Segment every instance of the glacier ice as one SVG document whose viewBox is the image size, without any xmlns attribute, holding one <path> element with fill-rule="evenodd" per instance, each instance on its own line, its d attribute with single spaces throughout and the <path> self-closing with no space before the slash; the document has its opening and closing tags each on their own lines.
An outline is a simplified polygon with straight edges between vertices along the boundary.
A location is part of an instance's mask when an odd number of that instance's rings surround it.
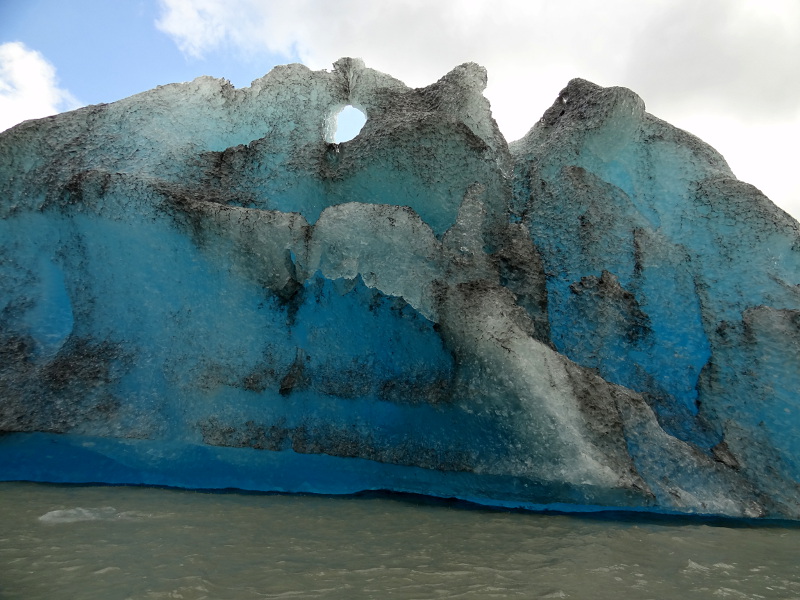
<svg viewBox="0 0 800 600">
<path fill-rule="evenodd" d="M 721 156 L 701 140 L 650 115 L 634 92 L 573 79 L 524 138 L 507 145 L 483 95 L 487 73 L 475 64 L 461 65 L 432 85 L 416 90 L 353 59 L 340 59 L 331 72 L 282 65 L 243 90 L 208 77 L 16 126 L 0 136 L 0 479 L 118 483 L 342 494 L 373 488 L 454 497 L 491 505 L 566 510 L 620 509 L 800 519 L 800 236 L 798 224 L 753 187 L 736 179 Z M 347 105 L 363 111 L 368 120 L 354 140 L 332 143 L 338 113 Z"/>
</svg>

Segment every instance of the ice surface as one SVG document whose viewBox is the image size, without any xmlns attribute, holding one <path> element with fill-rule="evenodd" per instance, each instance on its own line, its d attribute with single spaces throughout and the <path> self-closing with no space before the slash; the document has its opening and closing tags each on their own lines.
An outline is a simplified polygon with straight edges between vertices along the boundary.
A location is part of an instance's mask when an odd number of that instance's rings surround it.
<svg viewBox="0 0 800 600">
<path fill-rule="evenodd" d="M 700 140 L 645 113 L 643 101 L 631 91 L 572 80 L 525 138 L 507 145 L 483 96 L 487 73 L 475 64 L 462 64 L 433 85 L 416 90 L 353 59 L 341 59 L 330 72 L 285 65 L 241 90 L 209 77 L 159 88 L 122 100 L 20 125 L 0 135 L 0 426 L 0 479 L 120 483 L 330 493 L 383 489 L 457 497 L 493 505 L 580 510 L 607 508 L 800 519 L 800 236 L 797 223 L 752 187 L 735 179 L 722 157 Z M 348 105 L 368 115 L 362 131 L 349 142 L 332 143 L 337 114 Z"/>
</svg>

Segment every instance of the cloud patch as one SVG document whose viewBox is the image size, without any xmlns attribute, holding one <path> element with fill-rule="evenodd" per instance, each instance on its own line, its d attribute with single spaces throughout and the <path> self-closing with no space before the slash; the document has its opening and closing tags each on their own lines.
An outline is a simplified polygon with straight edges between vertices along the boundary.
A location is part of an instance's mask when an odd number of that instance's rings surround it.
<svg viewBox="0 0 800 600">
<path fill-rule="evenodd" d="M 0 132 L 24 120 L 44 117 L 79 107 L 81 103 L 67 90 L 59 87 L 55 68 L 38 52 L 28 48 L 21 42 L 9 42 L 0 45 Z"/>
<path fill-rule="evenodd" d="M 669 5 L 660 7 L 634 37 L 634 50 L 627 57 L 624 74 L 636 86 L 635 90 L 677 110 L 692 112 L 697 105 L 711 106 L 716 113 L 723 112 L 752 120 L 772 123 L 775 119 L 800 117 L 800 78 L 795 74 L 800 73 L 800 3 L 795 0 L 761 0 L 757 3 L 725 0 L 673 0 Z"/>
</svg>

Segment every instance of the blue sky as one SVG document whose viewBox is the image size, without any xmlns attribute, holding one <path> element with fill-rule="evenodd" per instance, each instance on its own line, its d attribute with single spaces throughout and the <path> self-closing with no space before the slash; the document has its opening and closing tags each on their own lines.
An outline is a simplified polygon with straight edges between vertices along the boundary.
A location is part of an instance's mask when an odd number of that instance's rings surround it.
<svg viewBox="0 0 800 600">
<path fill-rule="evenodd" d="M 89 104 L 113 101 L 160 85 L 206 75 L 228 78 L 237 87 L 245 86 L 280 63 L 301 62 L 314 69 L 327 68 L 340 56 L 361 56 L 368 66 L 385 71 L 415 87 L 429 84 L 460 63 L 472 60 L 488 68 L 489 82 L 486 92 L 499 125 L 509 141 L 523 136 L 572 77 L 582 77 L 603 85 L 623 85 L 644 98 L 648 111 L 705 139 L 724 155 L 739 178 L 754 184 L 795 217 L 800 217 L 800 189 L 795 141 L 800 135 L 800 7 L 798 0 L 515 0 L 107 0 L 0 0 L 0 131 L 26 118 L 35 118 Z"/>
<path fill-rule="evenodd" d="M 154 0 L 1 0 L 0 5 L 0 42 L 21 41 L 29 48 L 38 52 L 55 67 L 59 82 L 83 105 L 114 101 L 159 85 L 190 80 L 203 74 L 227 78 L 238 87 L 249 85 L 252 80 L 262 76 L 274 65 L 297 61 L 297 57 L 261 53 L 257 56 L 247 57 L 240 53 L 213 52 L 203 57 L 183 55 L 171 36 L 156 28 L 156 21 L 161 13 L 161 5 Z"/>
</svg>

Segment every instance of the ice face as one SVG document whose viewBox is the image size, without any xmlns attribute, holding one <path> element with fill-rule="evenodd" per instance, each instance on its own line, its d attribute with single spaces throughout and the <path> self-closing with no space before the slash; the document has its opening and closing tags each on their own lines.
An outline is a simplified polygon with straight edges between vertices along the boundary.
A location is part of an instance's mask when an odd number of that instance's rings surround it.
<svg viewBox="0 0 800 600">
<path fill-rule="evenodd" d="M 330 493 L 383 489 L 456 497 L 492 505 L 575 510 L 606 508 L 800 519 L 799 389 L 800 385 L 800 237 L 797 224 L 751 186 L 736 180 L 714 149 L 646 113 L 634 92 L 573 80 L 524 139 L 507 146 L 482 95 L 487 74 L 475 64 L 463 64 L 429 87 L 414 90 L 354 59 L 341 59 L 330 73 L 285 65 L 240 90 L 211 77 L 159 88 L 121 101 L 22 124 L 0 135 L 0 447 L 0 478 Z M 368 119 L 352 141 L 333 143 L 336 117 L 345 105 L 361 109 Z"/>
</svg>

